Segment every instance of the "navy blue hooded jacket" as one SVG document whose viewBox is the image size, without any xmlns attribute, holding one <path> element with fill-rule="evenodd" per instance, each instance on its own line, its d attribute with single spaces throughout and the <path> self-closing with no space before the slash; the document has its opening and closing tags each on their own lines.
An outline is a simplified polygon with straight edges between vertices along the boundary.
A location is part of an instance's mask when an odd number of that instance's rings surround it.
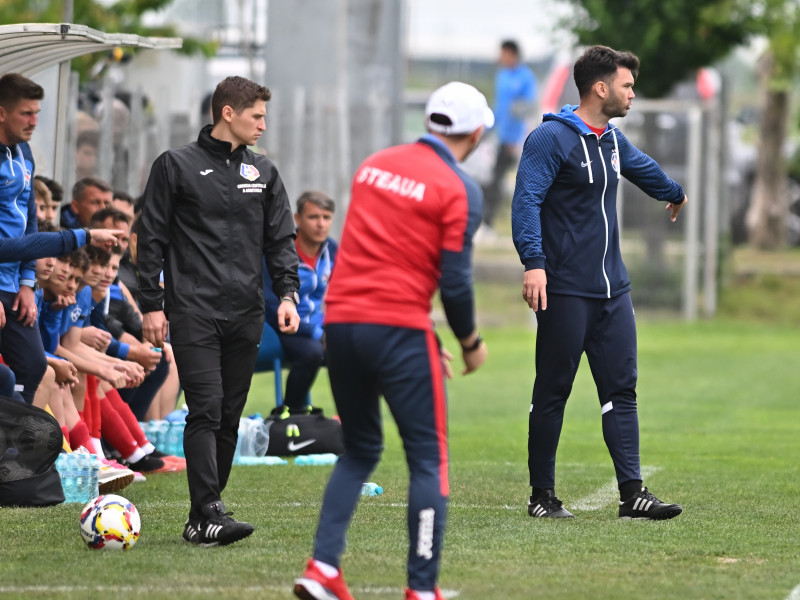
<svg viewBox="0 0 800 600">
<path fill-rule="evenodd" d="M 618 128 L 610 124 L 599 138 L 575 113 L 576 106 L 567 105 L 557 114 L 545 113 L 542 123 L 528 136 L 523 149 L 512 206 L 512 230 L 515 247 L 526 270 L 546 269 L 548 292 L 599 298 L 611 298 L 630 291 L 630 280 L 621 257 L 616 202 L 619 177 L 623 176 L 655 199 L 680 204 L 685 195 L 680 185 L 669 178 L 655 161 L 632 145 Z"/>
</svg>

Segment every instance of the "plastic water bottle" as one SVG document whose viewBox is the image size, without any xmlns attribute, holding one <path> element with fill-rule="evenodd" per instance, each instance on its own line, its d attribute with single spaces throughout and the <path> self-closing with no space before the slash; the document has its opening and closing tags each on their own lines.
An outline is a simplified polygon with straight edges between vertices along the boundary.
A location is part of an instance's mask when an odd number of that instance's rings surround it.
<svg viewBox="0 0 800 600">
<path fill-rule="evenodd" d="M 252 447 L 254 452 L 254 456 L 261 457 L 265 456 L 267 453 L 270 435 L 269 426 L 260 418 L 255 421 L 253 436 L 253 442 Z"/>
<path fill-rule="evenodd" d="M 58 455 L 56 462 L 56 469 L 59 474 L 65 498 L 65 502 L 75 502 L 76 490 L 76 480 L 74 476 L 72 464 L 74 455 L 66 453 L 62 453 Z"/>
<path fill-rule="evenodd" d="M 337 455 L 330 453 L 325 453 L 321 454 L 297 455 L 294 460 L 295 465 L 308 466 L 312 466 L 331 465 L 336 463 L 338 459 Z"/>
<path fill-rule="evenodd" d="M 88 487 L 89 497 L 87 501 L 96 498 L 99 494 L 99 479 L 100 461 L 97 455 L 91 454 L 93 455 L 89 455 L 90 460 L 89 483 Z"/>
<path fill-rule="evenodd" d="M 157 420 L 152 422 L 151 423 L 151 430 L 155 439 L 150 438 L 151 443 L 157 448 L 162 451 L 167 447 L 167 440 L 169 429 L 169 422 L 165 420 Z"/>
<path fill-rule="evenodd" d="M 90 491 L 89 487 L 90 483 L 90 454 L 74 453 L 76 464 L 76 501 L 81 502 L 88 502 Z"/>
<path fill-rule="evenodd" d="M 362 496 L 375 496 L 382 495 L 383 491 L 383 488 L 375 483 L 371 482 L 367 482 L 362 484 L 361 493 Z"/>
</svg>

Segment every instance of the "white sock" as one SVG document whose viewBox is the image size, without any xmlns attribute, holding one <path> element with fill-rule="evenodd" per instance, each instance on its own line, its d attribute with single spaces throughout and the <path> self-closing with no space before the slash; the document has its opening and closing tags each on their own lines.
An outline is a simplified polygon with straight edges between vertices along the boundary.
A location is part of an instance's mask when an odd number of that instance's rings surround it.
<svg viewBox="0 0 800 600">
<path fill-rule="evenodd" d="M 435 600 L 435 591 L 414 591 L 417 596 L 420 600 Z"/>
<path fill-rule="evenodd" d="M 102 444 L 99 438 L 91 438 L 92 445 L 94 452 L 98 457 L 105 458 L 104 452 L 103 451 Z"/>
<path fill-rule="evenodd" d="M 156 449 L 152 443 L 148 441 L 145 445 L 141 446 L 142 450 L 148 455 L 152 453 Z"/>
<path fill-rule="evenodd" d="M 125 458 L 127 462 L 132 464 L 137 462 L 146 456 L 146 453 L 141 448 L 137 448 L 132 455 Z"/>
<path fill-rule="evenodd" d="M 315 559 L 314 561 L 315 565 L 326 577 L 331 578 L 335 577 L 339 574 L 339 570 L 335 567 L 329 564 Z"/>
</svg>

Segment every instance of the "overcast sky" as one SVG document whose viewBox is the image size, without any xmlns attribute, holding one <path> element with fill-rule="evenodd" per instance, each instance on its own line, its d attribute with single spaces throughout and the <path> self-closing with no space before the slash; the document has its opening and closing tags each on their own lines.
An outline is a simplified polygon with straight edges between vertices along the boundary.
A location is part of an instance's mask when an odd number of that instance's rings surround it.
<svg viewBox="0 0 800 600">
<path fill-rule="evenodd" d="M 506 38 L 517 39 L 522 49 L 524 59 L 529 60 L 547 56 L 569 44 L 568 35 L 555 31 L 558 19 L 569 9 L 562 6 L 554 7 L 555 2 L 544 0 L 407 0 L 408 50 L 412 56 L 460 56 L 472 58 L 492 58 L 496 56 L 499 43 Z"/>
</svg>

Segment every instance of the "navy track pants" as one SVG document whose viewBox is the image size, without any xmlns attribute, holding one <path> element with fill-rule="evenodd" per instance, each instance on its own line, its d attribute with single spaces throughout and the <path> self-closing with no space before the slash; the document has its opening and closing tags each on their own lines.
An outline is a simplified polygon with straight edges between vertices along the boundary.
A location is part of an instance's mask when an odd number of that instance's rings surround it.
<svg viewBox="0 0 800 600">
<path fill-rule="evenodd" d="M 619 484 L 641 479 L 639 455 L 639 434 L 636 397 L 637 369 L 637 348 L 635 318 L 630 295 L 626 293 L 610 299 L 599 299 L 548 293 L 548 309 L 537 311 L 536 370 L 529 421 L 529 466 L 531 486 L 543 489 L 555 489 L 555 459 L 566 405 L 582 355 L 586 353 L 596 386 L 601 407 L 603 434 L 613 462 Z"/>
<path fill-rule="evenodd" d="M 448 469 L 446 396 L 440 354 L 434 333 L 430 331 L 366 324 L 328 324 L 326 328 L 328 369 L 332 390 L 344 433 L 345 452 L 339 459 L 327 485 L 314 544 L 314 558 L 338 567 L 345 544 L 346 532 L 358 502 L 362 483 L 366 482 L 379 461 L 383 448 L 380 395 L 384 396 L 404 444 L 410 478 L 407 521 L 409 538 L 407 565 L 409 588 L 422 591 L 433 590 L 437 580 L 449 492 Z"/>
</svg>

